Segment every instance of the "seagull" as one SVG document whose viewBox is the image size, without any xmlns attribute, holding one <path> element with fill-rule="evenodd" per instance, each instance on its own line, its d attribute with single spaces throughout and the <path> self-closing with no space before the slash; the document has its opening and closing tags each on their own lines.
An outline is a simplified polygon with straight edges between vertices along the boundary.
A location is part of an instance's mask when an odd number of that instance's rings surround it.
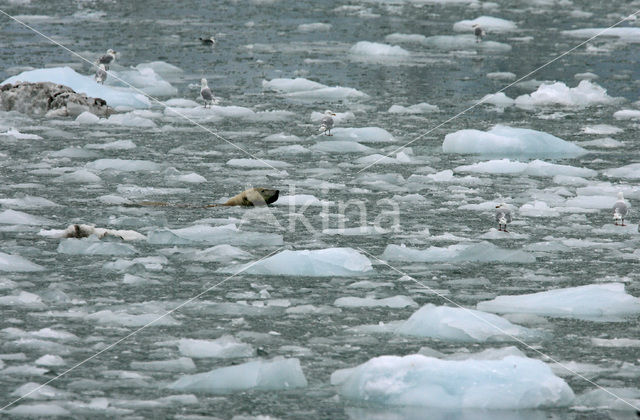
<svg viewBox="0 0 640 420">
<path fill-rule="evenodd" d="M 477 24 L 473 24 L 472 27 L 474 30 L 474 34 L 476 38 L 476 43 L 478 43 L 482 41 L 482 39 L 486 34 L 486 32 Z"/>
<path fill-rule="evenodd" d="M 216 42 L 215 38 L 212 36 L 204 38 L 200 37 L 198 38 L 204 45 L 215 46 Z"/>
<path fill-rule="evenodd" d="M 97 59 L 96 63 L 99 64 L 104 64 L 106 69 L 108 69 L 110 64 L 114 61 L 115 61 L 116 56 L 116 52 L 112 49 L 108 49 L 105 55 L 103 55 Z"/>
<path fill-rule="evenodd" d="M 511 222 L 512 220 L 510 211 L 505 203 L 502 203 L 498 205 L 497 204 L 496 209 L 495 218 L 499 226 L 499 231 L 507 232 L 507 224 Z M 504 224 L 504 230 L 503 226 Z"/>
<path fill-rule="evenodd" d="M 628 212 L 628 206 L 625 201 L 622 192 L 618 192 L 618 199 L 613 207 L 613 216 L 616 226 L 625 226 L 624 219 Z M 617 222 L 620 221 L 620 224 Z"/>
<path fill-rule="evenodd" d="M 107 77 L 107 74 L 106 69 L 104 64 L 99 64 L 95 74 L 95 79 L 97 83 L 102 84 L 103 84 Z"/>
<path fill-rule="evenodd" d="M 208 86 L 207 79 L 202 77 L 201 82 L 201 88 L 200 93 L 204 101 L 205 106 L 203 107 L 207 108 L 207 104 L 208 102 L 212 104 L 213 104 L 217 102 L 213 96 L 212 92 Z"/>
<path fill-rule="evenodd" d="M 323 133 L 328 136 L 332 136 L 332 134 L 330 134 L 330 130 L 333 128 L 334 122 L 333 118 L 331 118 L 336 116 L 336 114 L 329 110 L 326 110 L 324 114 L 325 116 L 322 118 L 321 123 L 319 130 L 320 133 Z"/>
</svg>

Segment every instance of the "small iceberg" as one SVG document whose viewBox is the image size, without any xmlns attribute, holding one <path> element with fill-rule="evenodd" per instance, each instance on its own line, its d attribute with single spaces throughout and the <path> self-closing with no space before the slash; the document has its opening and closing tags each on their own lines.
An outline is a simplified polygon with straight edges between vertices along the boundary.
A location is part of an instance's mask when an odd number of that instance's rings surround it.
<svg viewBox="0 0 640 420">
<path fill-rule="evenodd" d="M 116 88 L 102 85 L 97 83 L 92 76 L 87 76 L 79 74 L 69 67 L 56 67 L 26 71 L 5 80 L 0 84 L 15 83 L 19 81 L 26 82 L 51 82 L 69 87 L 78 93 L 83 93 L 90 97 L 104 99 L 110 107 L 150 108 L 151 102 L 143 95 L 128 88 Z"/>
<path fill-rule="evenodd" d="M 548 133 L 535 130 L 498 125 L 487 131 L 468 129 L 462 130 L 446 135 L 442 147 L 444 153 L 473 154 L 501 156 L 551 157 L 576 157 L 588 153 L 585 149 Z"/>
<path fill-rule="evenodd" d="M 640 314 L 640 299 L 626 293 L 623 283 L 605 283 L 558 289 L 530 294 L 507 296 L 499 296 L 492 300 L 478 303 L 476 307 L 480 310 L 498 313 L 523 313 L 555 317 L 562 317 L 592 320 L 617 320 L 627 316 Z"/>
<path fill-rule="evenodd" d="M 286 250 L 265 259 L 240 266 L 224 268 L 223 272 L 231 273 L 242 272 L 247 274 L 266 275 L 311 276 L 311 277 L 342 276 L 347 277 L 367 274 L 373 271 L 371 263 L 368 258 L 352 248 L 326 248 L 328 249 L 294 251 Z"/>
<path fill-rule="evenodd" d="M 170 389 L 182 391 L 216 394 L 225 394 L 242 391 L 253 390 L 282 390 L 295 388 L 306 387 L 307 382 L 297 358 L 284 359 L 280 357 L 267 361 L 258 360 L 236 365 L 215 369 L 207 372 L 191 375 L 186 375 L 169 385 Z"/>
</svg>

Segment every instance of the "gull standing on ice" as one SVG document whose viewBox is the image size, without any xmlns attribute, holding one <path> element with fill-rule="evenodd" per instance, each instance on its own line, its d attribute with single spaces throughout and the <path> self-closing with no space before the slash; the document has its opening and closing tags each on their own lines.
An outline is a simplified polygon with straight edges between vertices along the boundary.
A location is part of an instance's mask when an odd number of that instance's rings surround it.
<svg viewBox="0 0 640 420">
<path fill-rule="evenodd" d="M 95 79 L 97 83 L 102 84 L 103 84 L 107 77 L 107 74 L 106 69 L 104 64 L 99 64 L 95 74 Z"/>
<path fill-rule="evenodd" d="M 482 39 L 486 34 L 484 30 L 477 24 L 473 24 L 472 27 L 474 31 L 474 34 L 476 38 L 476 43 L 478 43 L 482 41 Z"/>
<path fill-rule="evenodd" d="M 334 122 L 333 118 L 331 118 L 337 115 L 330 110 L 326 110 L 324 114 L 325 116 L 322 118 L 321 123 L 319 130 L 320 133 L 323 133 L 328 136 L 332 136 L 332 134 L 330 134 L 330 130 L 333 128 Z"/>
<path fill-rule="evenodd" d="M 204 101 L 204 107 L 207 108 L 207 103 L 215 104 L 215 100 L 211 91 L 209 87 L 208 86 L 207 79 L 202 77 L 201 82 L 201 88 L 200 93 Z"/>
<path fill-rule="evenodd" d="M 496 206 L 495 218 L 498 223 L 499 229 L 497 230 L 507 232 L 507 224 L 511 222 L 512 220 L 510 211 L 505 203 L 502 203 Z M 503 227 L 501 227 L 504 226 L 504 230 Z"/>
<path fill-rule="evenodd" d="M 618 192 L 618 199 L 613 207 L 613 216 L 616 226 L 625 226 L 624 219 L 628 212 L 628 206 L 625 201 L 622 192 Z M 618 223 L 620 220 L 620 224 Z"/>
<path fill-rule="evenodd" d="M 97 64 L 104 64 L 106 69 L 109 69 L 109 65 L 116 60 L 116 52 L 112 49 L 108 49 L 105 55 L 103 55 L 97 59 Z"/>
<path fill-rule="evenodd" d="M 211 36 L 204 38 L 200 37 L 198 38 L 204 45 L 215 46 L 216 42 L 215 38 L 212 36 Z"/>
</svg>

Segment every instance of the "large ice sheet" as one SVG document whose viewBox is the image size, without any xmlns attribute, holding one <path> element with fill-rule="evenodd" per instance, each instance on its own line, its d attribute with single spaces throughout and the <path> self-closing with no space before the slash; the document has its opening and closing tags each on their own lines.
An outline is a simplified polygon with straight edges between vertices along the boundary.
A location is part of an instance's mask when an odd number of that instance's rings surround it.
<svg viewBox="0 0 640 420">
<path fill-rule="evenodd" d="M 526 340 L 538 337 L 538 333 L 527 328 L 515 325 L 503 318 L 490 313 L 465 308 L 442 306 L 436 306 L 432 304 L 427 304 L 418 310 L 395 331 L 399 334 L 413 336 L 434 338 L 447 341 L 466 342 L 508 341 L 515 337 Z"/>
<path fill-rule="evenodd" d="M 208 372 L 191 375 L 186 375 L 169 385 L 170 389 L 184 391 L 199 392 L 215 394 L 224 394 L 249 390 L 280 390 L 303 387 L 307 387 L 307 382 L 300 366 L 299 360 L 295 358 L 276 358 L 268 361 L 258 360 L 232 366 L 215 369 Z"/>
<path fill-rule="evenodd" d="M 534 130 L 497 125 L 487 131 L 468 129 L 462 130 L 446 135 L 442 147 L 444 153 L 476 154 L 498 156 L 554 157 L 575 157 L 588 153 L 583 148 L 547 133 Z"/>
<path fill-rule="evenodd" d="M 69 67 L 58 67 L 54 68 L 38 69 L 23 72 L 7 79 L 0 84 L 13 83 L 18 81 L 29 82 L 51 82 L 68 86 L 78 93 L 85 93 L 87 96 L 101 98 L 105 100 L 109 106 L 114 107 L 121 106 L 135 108 L 149 108 L 151 104 L 149 100 L 143 95 L 128 88 L 115 88 L 99 84 L 90 76 L 85 76 L 78 73 Z"/>
<path fill-rule="evenodd" d="M 465 165 L 454 168 L 455 172 L 464 172 L 509 175 L 526 175 L 540 177 L 570 176 L 573 177 L 593 177 L 597 175 L 597 171 L 591 169 L 550 163 L 539 160 L 535 160 L 527 163 L 515 160 L 503 159 L 498 160 L 492 160 L 469 165 Z"/>
<path fill-rule="evenodd" d="M 532 263 L 536 260 L 534 256 L 521 250 L 513 250 L 500 248 L 488 242 L 482 242 L 480 243 L 451 245 L 447 247 L 440 247 L 432 246 L 424 250 L 393 244 L 387 245 L 382 256 L 383 259 L 391 261 L 424 262 L 494 262 L 517 263 Z"/>
<path fill-rule="evenodd" d="M 368 258 L 352 248 L 329 248 L 314 250 L 300 250 L 296 251 L 286 250 L 258 262 L 223 269 L 224 272 L 237 272 L 241 270 L 246 273 L 251 274 L 305 276 L 319 277 L 326 276 L 351 276 L 367 274 L 373 271 L 372 265 Z"/>
<path fill-rule="evenodd" d="M 500 359 L 488 360 L 469 359 L 465 360 L 443 360 L 418 354 L 403 356 L 380 356 L 353 368 L 338 370 L 331 375 L 331 383 L 338 387 L 339 394 L 344 398 L 378 404 L 400 406 L 423 406 L 447 409 L 481 408 L 486 409 L 527 409 L 545 407 L 566 407 L 574 401 L 574 394 L 565 381 L 554 375 L 550 368 L 541 361 L 524 357 L 510 355 Z"/>
<path fill-rule="evenodd" d="M 620 319 L 627 316 L 640 314 L 640 299 L 626 293 L 623 283 L 605 283 L 558 289 L 530 294 L 507 296 L 499 296 L 492 300 L 478 303 L 477 308 L 484 311 L 500 313 L 525 313 L 548 316 L 598 320 Z"/>
</svg>

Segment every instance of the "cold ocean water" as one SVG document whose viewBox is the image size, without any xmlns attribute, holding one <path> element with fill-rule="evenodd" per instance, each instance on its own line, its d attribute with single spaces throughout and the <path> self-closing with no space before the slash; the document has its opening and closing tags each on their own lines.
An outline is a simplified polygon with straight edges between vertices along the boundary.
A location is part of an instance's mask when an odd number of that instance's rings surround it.
<svg viewBox="0 0 640 420">
<path fill-rule="evenodd" d="M 249 418 L 452 419 L 635 418 L 640 399 L 638 244 L 640 148 L 637 143 L 640 20 L 628 19 L 610 36 L 599 37 L 464 113 L 456 115 L 594 35 L 640 9 L 638 2 L 420 0 L 416 1 L 237 1 L 71 2 L 26 0 L 0 2 L 2 10 L 92 61 L 111 47 L 118 52 L 114 74 L 174 108 L 142 99 L 112 77 L 99 89 L 124 91 L 110 119 L 40 117 L 0 111 L 1 207 L 0 290 L 0 388 L 3 407 L 104 349 L 102 353 L 5 409 L 9 416 L 202 418 Z M 0 81 L 37 68 L 53 81 L 77 82 L 94 71 L 87 63 L 1 14 Z M 280 189 L 280 200 L 268 208 L 199 207 L 219 203 L 252 185 Z M 57 232 L 74 223 L 140 232 L 143 240 L 55 238 Z M 620 190 L 632 208 L 625 227 L 614 227 L 611 209 Z M 510 206 L 514 220 L 507 233 L 497 232 L 493 210 L 502 202 Z M 220 104 L 205 110 L 199 97 L 200 79 L 205 76 Z M 333 137 L 318 135 L 320 116 L 327 108 L 337 113 Z M 487 36 L 476 44 L 468 21 L 481 17 Z M 497 297 L 557 290 L 566 291 L 511 300 Z M 187 206 L 139 207 L 141 201 L 158 201 Z M 197 37 L 215 35 L 216 46 L 202 45 Z M 342 371 L 373 360 L 359 371 Z M 221 369 L 204 378 L 189 376 Z"/>
</svg>

